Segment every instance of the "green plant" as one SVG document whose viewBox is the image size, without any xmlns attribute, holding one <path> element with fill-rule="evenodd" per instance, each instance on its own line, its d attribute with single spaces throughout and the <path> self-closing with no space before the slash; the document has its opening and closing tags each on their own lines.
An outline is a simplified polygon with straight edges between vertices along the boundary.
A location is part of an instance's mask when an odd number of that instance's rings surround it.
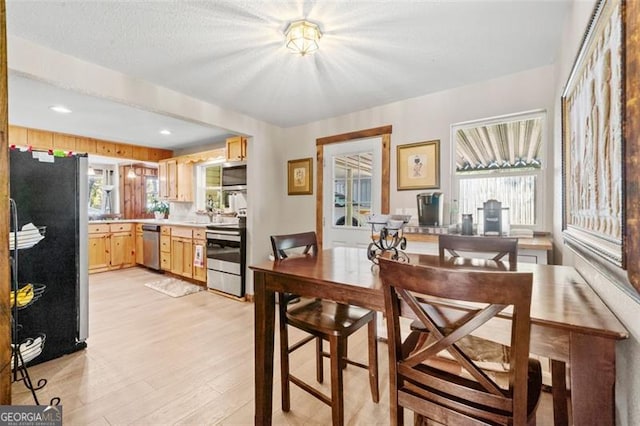
<svg viewBox="0 0 640 426">
<path fill-rule="evenodd" d="M 165 201 L 156 199 L 155 197 L 151 199 L 148 209 L 146 210 L 151 213 L 152 212 L 158 212 L 166 215 L 169 211 L 169 203 Z"/>
</svg>

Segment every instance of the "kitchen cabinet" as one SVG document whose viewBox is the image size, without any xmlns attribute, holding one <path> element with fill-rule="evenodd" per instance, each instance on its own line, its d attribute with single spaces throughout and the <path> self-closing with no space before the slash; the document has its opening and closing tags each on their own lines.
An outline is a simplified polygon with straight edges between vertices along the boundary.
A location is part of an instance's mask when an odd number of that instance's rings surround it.
<svg viewBox="0 0 640 426">
<path fill-rule="evenodd" d="M 135 263 L 141 265 L 144 263 L 143 246 L 143 232 L 141 223 L 137 223 L 135 226 Z"/>
<path fill-rule="evenodd" d="M 183 162 L 173 158 L 171 159 L 163 160 L 159 162 L 159 170 L 158 168 L 160 197 L 170 201 L 193 202 L 193 165 L 189 162 Z"/>
<path fill-rule="evenodd" d="M 89 224 L 89 273 L 99 272 L 130 267 L 135 265 L 135 242 L 132 223 L 120 223 L 116 224 Z"/>
<path fill-rule="evenodd" d="M 226 157 L 227 161 L 245 161 L 247 157 L 247 141 L 246 137 L 240 136 L 234 136 L 236 137 L 226 138 Z"/>
<path fill-rule="evenodd" d="M 160 264 L 161 270 L 166 271 L 171 271 L 171 227 L 164 226 L 161 227 L 160 246 Z"/>
<path fill-rule="evenodd" d="M 202 266 L 197 266 L 195 261 L 193 265 L 193 278 L 198 281 L 202 282 L 206 282 L 207 278 L 206 251 L 206 231 L 201 228 L 193 228 L 193 254 L 192 258 L 195 260 L 195 257 L 199 250 L 202 256 Z"/>
<path fill-rule="evenodd" d="M 189 278 L 193 278 L 193 265 L 192 261 L 193 257 L 193 251 L 192 228 L 178 227 L 172 227 L 171 234 L 171 273 Z"/>
</svg>

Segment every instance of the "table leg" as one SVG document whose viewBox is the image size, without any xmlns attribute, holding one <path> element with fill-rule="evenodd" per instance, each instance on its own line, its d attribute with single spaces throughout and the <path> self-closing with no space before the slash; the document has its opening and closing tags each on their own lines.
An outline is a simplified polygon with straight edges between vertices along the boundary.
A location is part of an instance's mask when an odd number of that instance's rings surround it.
<svg viewBox="0 0 640 426">
<path fill-rule="evenodd" d="M 615 401 L 614 397 L 615 381 L 615 341 L 611 339 L 572 333 L 570 339 L 571 396 L 573 424 L 578 425 L 596 425 L 600 426 L 615 425 Z"/>
<path fill-rule="evenodd" d="M 255 378 L 255 425 L 271 425 L 272 413 L 273 370 L 275 311 L 275 293 L 266 289 L 266 277 L 264 273 L 254 272 L 254 287 L 255 291 L 254 302 L 254 322 L 255 356 L 254 360 Z"/>
</svg>

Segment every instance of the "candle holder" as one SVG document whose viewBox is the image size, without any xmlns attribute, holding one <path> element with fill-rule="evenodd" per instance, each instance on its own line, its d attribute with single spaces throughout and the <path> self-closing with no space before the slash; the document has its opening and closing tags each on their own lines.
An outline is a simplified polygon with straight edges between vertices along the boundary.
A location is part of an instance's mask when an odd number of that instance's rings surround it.
<svg viewBox="0 0 640 426">
<path fill-rule="evenodd" d="M 403 234 L 403 227 L 410 220 L 410 215 L 371 215 L 368 221 L 371 225 L 371 237 L 372 241 L 367 248 L 367 256 L 370 261 L 377 265 L 379 263 L 378 258 L 386 252 L 392 252 L 391 259 L 405 261 L 409 262 L 409 257 L 402 251 L 406 249 L 406 239 Z"/>
</svg>

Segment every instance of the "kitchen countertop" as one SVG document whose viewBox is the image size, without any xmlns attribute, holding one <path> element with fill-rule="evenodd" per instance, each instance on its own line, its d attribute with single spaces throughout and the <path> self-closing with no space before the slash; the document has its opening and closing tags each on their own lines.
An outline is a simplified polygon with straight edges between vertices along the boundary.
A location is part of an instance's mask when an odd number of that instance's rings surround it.
<svg viewBox="0 0 640 426">
<path fill-rule="evenodd" d="M 222 223 L 203 222 L 183 221 L 168 219 L 163 219 L 159 220 L 155 219 L 110 219 L 106 220 L 89 220 L 88 223 L 91 224 L 134 223 L 157 224 L 157 225 L 174 226 L 197 227 L 206 228 L 207 225 L 216 225 L 237 224 L 238 220 L 221 222 Z"/>
</svg>

